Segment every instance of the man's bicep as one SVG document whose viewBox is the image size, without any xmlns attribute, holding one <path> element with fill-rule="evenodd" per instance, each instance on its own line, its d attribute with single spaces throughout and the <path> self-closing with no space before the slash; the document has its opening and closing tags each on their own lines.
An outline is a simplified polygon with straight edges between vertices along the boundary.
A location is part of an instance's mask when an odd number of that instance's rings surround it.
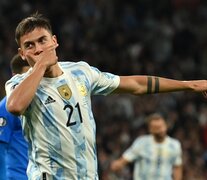
<svg viewBox="0 0 207 180">
<path fill-rule="evenodd" d="M 116 93 L 128 93 L 136 95 L 145 94 L 147 91 L 147 80 L 145 76 L 120 76 L 120 81 L 119 85 L 115 91 L 113 92 Z"/>
</svg>

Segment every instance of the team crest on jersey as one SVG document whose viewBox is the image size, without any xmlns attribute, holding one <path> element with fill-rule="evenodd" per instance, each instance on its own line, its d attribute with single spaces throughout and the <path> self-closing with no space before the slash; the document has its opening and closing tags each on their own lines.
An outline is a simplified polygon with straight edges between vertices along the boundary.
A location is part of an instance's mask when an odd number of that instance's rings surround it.
<svg viewBox="0 0 207 180">
<path fill-rule="evenodd" d="M 6 124 L 6 119 L 5 119 L 1 117 L 0 118 L 0 127 L 7 125 Z"/>
<path fill-rule="evenodd" d="M 66 84 L 59 86 L 57 89 L 59 93 L 64 99 L 69 100 L 71 98 L 72 94 L 72 93 L 68 85 Z"/>
<path fill-rule="evenodd" d="M 86 96 L 87 94 L 87 90 L 85 86 L 86 85 L 80 85 L 79 84 L 78 89 L 80 92 L 82 96 Z"/>
</svg>

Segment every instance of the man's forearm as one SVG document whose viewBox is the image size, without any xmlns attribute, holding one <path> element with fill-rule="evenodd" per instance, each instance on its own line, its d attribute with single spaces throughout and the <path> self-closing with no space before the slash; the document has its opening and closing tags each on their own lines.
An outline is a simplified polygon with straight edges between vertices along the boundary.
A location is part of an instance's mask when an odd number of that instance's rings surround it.
<svg viewBox="0 0 207 180">
<path fill-rule="evenodd" d="M 7 107 L 8 111 L 14 114 L 18 115 L 22 114 L 29 105 L 31 102 L 33 98 L 41 80 L 44 75 L 45 71 L 45 67 L 41 66 L 41 64 L 36 64 L 33 68 L 33 69 L 30 75 L 27 77 L 16 87 L 8 98 L 7 101 Z"/>
<path fill-rule="evenodd" d="M 173 168 L 173 180 L 182 180 L 183 176 L 182 178 L 183 175 L 182 170 L 182 166 L 177 166 Z"/>
</svg>

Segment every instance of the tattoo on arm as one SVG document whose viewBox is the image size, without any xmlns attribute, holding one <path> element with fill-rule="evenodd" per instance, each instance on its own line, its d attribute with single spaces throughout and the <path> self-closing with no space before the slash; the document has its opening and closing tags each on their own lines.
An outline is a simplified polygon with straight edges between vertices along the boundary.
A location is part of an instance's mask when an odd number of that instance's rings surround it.
<svg viewBox="0 0 207 180">
<path fill-rule="evenodd" d="M 151 76 L 148 76 L 147 79 L 147 94 L 155 93 L 159 93 L 160 86 L 159 82 L 159 78 L 158 77 L 154 77 L 153 80 Z M 153 81 L 154 78 L 155 81 Z M 154 82 L 156 83 L 153 83 Z"/>
<path fill-rule="evenodd" d="M 147 78 L 147 94 L 151 94 L 152 92 L 152 78 L 153 77 L 149 76 Z"/>
<path fill-rule="evenodd" d="M 154 93 L 159 93 L 159 78 L 157 77 L 155 77 L 155 89 Z"/>
</svg>

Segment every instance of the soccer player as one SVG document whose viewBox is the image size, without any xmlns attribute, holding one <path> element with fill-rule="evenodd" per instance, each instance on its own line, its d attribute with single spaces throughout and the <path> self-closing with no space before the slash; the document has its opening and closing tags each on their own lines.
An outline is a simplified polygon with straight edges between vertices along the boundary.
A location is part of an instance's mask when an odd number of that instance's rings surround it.
<svg viewBox="0 0 207 180">
<path fill-rule="evenodd" d="M 135 162 L 133 177 L 134 180 L 147 180 L 158 179 L 162 180 L 166 179 L 171 180 L 171 179 L 176 180 L 182 180 L 182 154 L 181 145 L 179 141 L 175 139 L 168 136 L 167 133 L 167 125 L 164 118 L 159 114 L 154 113 L 148 117 L 148 126 L 150 134 L 141 136 L 136 139 L 132 145 L 132 146 L 127 149 L 120 158 L 116 160 L 111 163 L 111 169 L 114 171 L 118 171 L 122 169 L 122 168 L 130 163 Z"/>
<path fill-rule="evenodd" d="M 27 143 L 24 138 L 23 135 L 21 123 L 19 117 L 15 116 L 7 111 L 6 108 L 6 97 L 0 101 L 0 163 L 1 161 L 0 170 L 0 179 L 5 180 L 9 179 L 16 180 L 25 180 L 27 179 L 26 170 L 28 162 L 28 147 Z M 21 74 L 27 71 L 30 67 L 27 62 L 22 60 L 20 56 L 17 53 L 12 59 L 10 64 L 11 70 L 13 74 Z"/>
<path fill-rule="evenodd" d="M 91 106 L 91 95 L 107 95 L 111 93 L 128 93 L 136 95 L 164 92 L 168 92 L 186 90 L 200 92 L 207 90 L 207 80 L 181 81 L 158 77 L 148 76 L 118 76 L 110 73 L 102 72 L 83 61 L 77 62 L 58 62 L 58 57 L 56 53 L 56 48 L 58 47 L 57 38 L 53 33 L 49 21 L 40 14 L 36 13 L 28 17 L 24 18 L 17 26 L 15 36 L 18 46 L 18 50 L 21 57 L 29 63 L 32 68 L 23 76 L 17 75 L 12 78 L 6 83 L 7 101 L 7 109 L 12 113 L 19 115 L 23 115 L 23 127 L 31 148 L 29 148 L 29 163 L 27 171 L 30 179 L 47 178 L 60 179 L 98 179 L 97 168 L 96 139 L 96 127 Z M 16 88 L 11 88 L 17 84 Z"/>
</svg>

